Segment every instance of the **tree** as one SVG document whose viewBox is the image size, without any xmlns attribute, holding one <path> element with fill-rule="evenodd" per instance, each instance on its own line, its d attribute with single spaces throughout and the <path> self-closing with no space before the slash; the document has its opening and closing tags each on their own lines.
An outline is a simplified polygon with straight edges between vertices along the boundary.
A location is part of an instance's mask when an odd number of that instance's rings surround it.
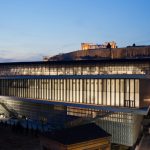
<svg viewBox="0 0 150 150">
<path fill-rule="evenodd" d="M 136 46 L 134 42 L 132 46 L 133 47 L 135 47 Z"/>
</svg>

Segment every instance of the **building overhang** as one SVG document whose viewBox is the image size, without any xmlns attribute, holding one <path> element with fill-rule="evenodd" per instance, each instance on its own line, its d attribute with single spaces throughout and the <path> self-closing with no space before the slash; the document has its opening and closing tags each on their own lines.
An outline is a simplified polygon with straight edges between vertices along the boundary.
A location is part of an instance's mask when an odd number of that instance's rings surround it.
<svg viewBox="0 0 150 150">
<path fill-rule="evenodd" d="M 72 103 L 68 102 L 54 101 L 43 100 L 39 99 L 35 99 L 21 98 L 5 96 L 0 96 L 0 100 L 9 99 L 19 101 L 19 100 L 22 101 L 36 103 L 40 104 L 55 105 L 69 107 L 73 107 L 85 109 L 89 109 L 100 110 L 106 111 L 117 112 L 130 113 L 138 115 L 147 115 L 149 111 L 150 107 L 150 106 L 145 107 L 141 108 L 121 107 L 106 106 L 102 105 L 88 104 Z"/>
<path fill-rule="evenodd" d="M 142 74 L 103 74 L 99 75 L 29 75 L 31 76 L 26 75 L 10 76 L 1 76 L 0 79 L 150 79 L 150 75 Z"/>
</svg>

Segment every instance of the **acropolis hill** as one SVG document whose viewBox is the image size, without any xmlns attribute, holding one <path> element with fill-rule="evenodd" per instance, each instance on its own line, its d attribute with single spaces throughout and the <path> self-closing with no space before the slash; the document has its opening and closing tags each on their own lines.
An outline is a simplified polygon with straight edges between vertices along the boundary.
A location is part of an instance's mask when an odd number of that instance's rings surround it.
<svg viewBox="0 0 150 150">
<path fill-rule="evenodd" d="M 49 57 L 49 61 L 53 61 L 72 60 L 91 60 L 108 59 L 128 59 L 135 58 L 146 57 L 150 57 L 150 46 L 128 46 L 130 47 L 122 48 L 102 48 L 98 49 L 82 50 L 75 51 L 68 53 L 56 55 L 50 58 Z"/>
</svg>

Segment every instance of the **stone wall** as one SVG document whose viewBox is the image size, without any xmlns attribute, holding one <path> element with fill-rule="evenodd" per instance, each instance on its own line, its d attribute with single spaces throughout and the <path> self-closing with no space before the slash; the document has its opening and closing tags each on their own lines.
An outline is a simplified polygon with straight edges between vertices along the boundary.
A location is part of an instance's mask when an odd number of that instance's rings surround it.
<svg viewBox="0 0 150 150">
<path fill-rule="evenodd" d="M 144 47 L 133 47 L 119 48 L 109 49 L 105 48 L 101 49 L 85 50 L 87 51 L 81 50 L 72 52 L 58 55 L 54 56 L 49 59 L 49 61 L 53 61 L 70 60 L 90 60 L 107 59 L 115 59 L 132 58 L 149 57 L 150 57 L 150 46 L 146 46 Z"/>
</svg>

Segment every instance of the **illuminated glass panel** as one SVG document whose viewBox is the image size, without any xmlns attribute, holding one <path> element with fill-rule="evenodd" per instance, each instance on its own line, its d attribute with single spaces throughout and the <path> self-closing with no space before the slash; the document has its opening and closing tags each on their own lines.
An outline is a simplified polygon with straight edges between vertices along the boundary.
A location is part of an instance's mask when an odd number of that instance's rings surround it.
<svg viewBox="0 0 150 150">
<path fill-rule="evenodd" d="M 110 93 L 111 89 L 111 82 L 110 84 L 111 80 L 109 79 L 107 79 L 107 105 L 110 105 L 111 101 Z"/>
<path fill-rule="evenodd" d="M 80 79 L 80 103 L 83 103 L 83 81 L 84 80 Z"/>
<path fill-rule="evenodd" d="M 115 79 L 111 79 L 111 105 L 114 106 L 115 104 Z"/>
<path fill-rule="evenodd" d="M 91 86 L 90 79 L 87 79 L 86 82 L 87 89 L 86 93 L 87 97 L 87 102 L 89 105 L 91 98 Z"/>
<path fill-rule="evenodd" d="M 139 107 L 139 80 L 137 78 L 135 81 L 135 107 Z"/>
<path fill-rule="evenodd" d="M 105 105 L 107 104 L 107 99 L 106 95 L 107 91 L 107 80 L 105 79 L 103 79 L 102 85 L 103 85 L 102 89 L 103 93 L 102 91 L 103 96 L 102 100 L 102 104 Z"/>
<path fill-rule="evenodd" d="M 94 104 L 98 104 L 98 79 L 95 79 L 94 88 L 95 92 L 94 90 L 95 101 Z"/>
<path fill-rule="evenodd" d="M 120 82 L 120 105 L 123 106 L 124 106 L 124 79 L 121 79 Z"/>
</svg>

